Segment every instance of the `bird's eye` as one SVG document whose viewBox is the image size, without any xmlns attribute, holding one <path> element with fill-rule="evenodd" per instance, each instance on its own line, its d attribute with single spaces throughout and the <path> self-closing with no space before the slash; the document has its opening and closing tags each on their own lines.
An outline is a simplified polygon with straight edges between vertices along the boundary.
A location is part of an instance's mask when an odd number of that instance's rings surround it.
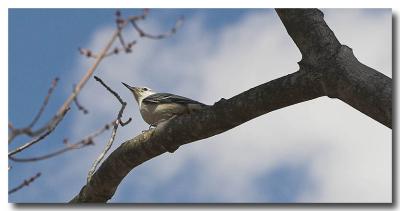
<svg viewBox="0 0 400 211">
<path fill-rule="evenodd" d="M 144 91 L 148 91 L 148 88 L 144 87 L 146 88 L 143 88 Z"/>
</svg>

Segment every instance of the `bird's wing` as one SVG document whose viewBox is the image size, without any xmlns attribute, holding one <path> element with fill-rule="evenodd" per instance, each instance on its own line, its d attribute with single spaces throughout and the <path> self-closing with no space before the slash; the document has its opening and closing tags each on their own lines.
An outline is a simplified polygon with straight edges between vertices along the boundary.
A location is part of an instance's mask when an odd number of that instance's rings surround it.
<svg viewBox="0 0 400 211">
<path fill-rule="evenodd" d="M 158 93 L 145 97 L 142 102 L 147 103 L 155 103 L 159 104 L 168 103 L 189 104 L 198 104 L 205 105 L 201 103 L 188 98 L 172 94 L 168 93 Z"/>
</svg>

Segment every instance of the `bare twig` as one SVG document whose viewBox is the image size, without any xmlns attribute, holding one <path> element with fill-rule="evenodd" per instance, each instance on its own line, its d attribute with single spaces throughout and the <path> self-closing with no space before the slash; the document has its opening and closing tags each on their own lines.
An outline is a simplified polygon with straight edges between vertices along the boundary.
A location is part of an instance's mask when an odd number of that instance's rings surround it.
<svg viewBox="0 0 400 211">
<path fill-rule="evenodd" d="M 28 179 L 23 181 L 21 184 L 14 188 L 8 191 L 8 194 L 11 194 L 16 192 L 26 186 L 27 186 L 34 181 L 39 177 L 41 176 L 41 174 L 39 171 L 37 174 L 33 176 Z"/>
<path fill-rule="evenodd" d="M 91 145 L 91 142 L 90 142 L 85 139 L 79 142 L 74 145 L 70 145 L 54 152 L 42 156 L 27 158 L 18 158 L 11 156 L 9 156 L 9 159 L 16 162 L 31 162 L 43 160 L 59 155 L 63 153 L 74 149 L 78 149 L 88 145 Z"/>
<path fill-rule="evenodd" d="M 100 79 L 99 77 L 95 76 L 94 75 L 94 79 L 100 83 L 110 92 L 116 97 L 121 104 L 126 104 L 119 95 L 118 93 L 117 93 L 113 90 Z"/>
<path fill-rule="evenodd" d="M 71 150 L 78 149 L 94 144 L 94 138 L 100 135 L 105 131 L 109 129 L 114 124 L 116 120 L 111 121 L 113 122 L 107 124 L 103 127 L 94 132 L 83 139 L 73 144 L 68 144 L 68 139 L 64 139 L 63 143 L 67 146 L 63 148 L 51 153 L 44 155 L 35 157 L 27 158 L 18 158 L 11 156 L 9 156 L 10 160 L 12 160 L 18 162 L 32 162 L 47 159 L 61 154 Z"/>
<path fill-rule="evenodd" d="M 74 100 L 76 107 L 77 105 L 78 110 L 82 111 L 84 114 L 88 114 L 89 113 L 88 109 L 87 109 L 80 104 L 78 100 L 78 99 L 77 95 Z M 75 92 L 75 85 L 73 85 L 73 92 Z"/>
<path fill-rule="evenodd" d="M 44 101 L 39 111 L 31 123 L 31 124 L 27 127 L 32 128 L 38 120 L 42 114 L 44 110 L 48 103 L 50 97 L 54 89 L 57 85 L 57 83 L 59 80 L 59 78 L 57 77 L 54 79 L 53 79 L 51 87 L 49 88 L 47 96 L 46 96 Z"/>
<path fill-rule="evenodd" d="M 124 43 L 122 36 L 120 36 L 122 39 L 120 39 L 120 40 L 122 47 L 122 48 L 117 47 L 115 48 L 104 56 L 107 57 L 109 56 L 118 54 L 120 52 L 130 53 L 132 52 L 132 48 L 137 42 L 138 41 L 134 40 L 126 44 L 125 41 Z"/>
<path fill-rule="evenodd" d="M 143 13 L 140 15 L 130 16 L 129 15 L 128 20 L 135 20 L 133 21 L 144 20 L 146 18 L 149 13 L 149 9 L 143 9 Z"/>
<path fill-rule="evenodd" d="M 88 110 L 79 103 L 78 98 L 77 99 L 76 97 L 74 101 L 76 106 L 77 106 L 78 110 L 82 111 L 84 114 L 88 114 L 90 112 Z"/>
<path fill-rule="evenodd" d="M 121 119 L 123 114 L 123 112 L 127 104 L 127 103 L 123 101 L 121 97 L 101 80 L 98 76 L 94 76 L 95 80 L 102 84 L 105 88 L 115 96 L 121 104 L 121 108 L 118 113 L 117 119 L 114 124 L 111 137 L 108 142 L 101 154 L 98 157 L 93 164 L 91 168 L 88 173 L 87 180 L 87 182 L 90 182 L 91 178 L 97 167 L 104 157 L 105 155 L 111 147 L 115 139 L 116 134 L 118 127 L 120 123 L 122 127 L 128 124 L 132 119 L 133 118 L 129 118 L 124 124 Z"/>
<path fill-rule="evenodd" d="M 125 123 L 121 120 L 126 104 L 117 93 L 113 91 L 100 80 L 103 85 L 119 100 L 122 105 L 117 118 L 111 123 L 107 125 L 99 131 L 80 141 L 70 145 L 66 139 L 64 141 L 66 147 L 42 156 L 27 158 L 19 158 L 13 157 L 18 153 L 45 139 L 48 135 L 52 133 L 70 109 L 71 103 L 75 102 L 79 110 L 88 113 L 88 110 L 81 105 L 77 98 L 78 95 L 99 65 L 104 58 L 122 52 L 128 53 L 132 52 L 132 47 L 138 42 L 135 40 L 128 42 L 123 38 L 122 31 L 132 20 L 134 22 L 145 19 L 149 10 L 145 9 L 141 15 L 135 16 L 131 16 L 125 20 L 121 18 L 120 10 L 116 12 L 117 20 L 117 28 L 108 42 L 99 53 L 93 53 L 90 49 L 79 48 L 80 53 L 88 57 L 96 58 L 93 65 L 88 69 L 74 88 L 73 92 L 67 98 L 50 120 L 41 127 L 34 131 L 32 129 L 44 112 L 49 101 L 51 95 L 56 86 L 59 79 L 55 78 L 39 111 L 28 126 L 24 128 L 15 128 L 13 124 L 9 121 L 9 143 L 19 135 L 26 135 L 32 138 L 28 142 L 10 151 L 8 155 L 10 160 L 18 162 L 29 162 L 47 159 L 61 154 L 70 150 L 81 148 L 93 144 L 93 138 L 107 129 L 112 125 L 114 126 L 110 139 L 105 149 L 93 165 L 93 169 L 96 170 L 97 166 L 110 148 L 115 138 L 117 130 L 119 125 L 124 126 L 130 123 L 133 118 L 129 118 Z M 172 35 L 181 24 L 179 20 L 176 25 L 170 32 L 155 36 L 144 32 L 136 24 L 136 28 L 146 37 L 156 39 L 160 39 Z M 9 195 L 28 185 L 40 176 L 40 172 L 34 176 L 26 180 L 19 186 L 10 190 Z M 110 50 L 117 38 L 122 47 L 116 47 Z M 9 165 L 9 170 L 12 168 Z"/>
<path fill-rule="evenodd" d="M 104 149 L 100 154 L 93 164 L 92 165 L 91 169 L 89 170 L 87 178 L 87 182 L 89 182 L 92 176 L 97 168 L 97 167 L 104 157 L 108 151 L 111 147 L 115 139 L 116 133 L 118 128 L 118 124 L 119 122 L 117 119 L 114 123 L 114 127 L 113 128 L 111 137 L 108 142 Z"/>
<path fill-rule="evenodd" d="M 118 35 L 122 29 L 125 25 L 125 23 L 122 27 L 115 30 L 111 38 L 103 49 L 94 63 L 87 71 L 86 73 L 81 79 L 78 83 L 75 88 L 75 92 L 71 93 L 71 94 L 64 103 L 59 110 L 58 109 L 57 115 L 64 113 L 70 106 L 70 105 L 87 82 L 90 78 L 101 62 L 104 57 L 107 53 L 116 39 L 117 39 Z M 63 119 L 62 118 L 56 120 L 56 121 L 60 121 Z"/>
<path fill-rule="evenodd" d="M 116 12 L 116 21 L 117 29 L 121 29 L 117 35 L 122 48 L 117 47 L 113 50 L 106 53 L 103 57 L 106 57 L 117 54 L 123 51 L 126 53 L 132 53 L 132 47 L 137 43 L 136 39 L 128 43 L 125 40 L 122 34 L 122 29 L 127 23 L 131 23 L 134 28 L 139 34 L 140 37 L 144 38 L 157 39 L 161 39 L 166 38 L 175 34 L 178 29 L 182 26 L 183 22 L 183 17 L 179 18 L 175 24 L 175 26 L 166 32 L 161 34 L 155 35 L 148 33 L 143 30 L 138 26 L 137 22 L 145 19 L 149 13 L 149 9 L 144 9 L 142 15 L 130 16 L 126 19 L 122 18 L 121 12 L 118 9 Z M 90 49 L 79 48 L 80 53 L 85 56 L 91 58 L 99 58 L 99 55 L 95 54 Z"/>
<path fill-rule="evenodd" d="M 122 49 L 118 48 L 115 48 L 113 52 L 110 52 L 107 56 L 115 54 L 117 54 L 123 49 L 125 53 L 130 53 L 132 52 L 132 48 L 137 42 L 138 41 L 134 40 L 126 44 L 122 36 L 123 35 L 118 36 L 121 38 L 119 40 L 120 42 L 123 47 Z"/>
<path fill-rule="evenodd" d="M 47 125 L 45 128 L 47 131 L 39 136 L 37 137 L 36 137 L 29 142 L 25 143 L 25 144 L 18 147 L 10 152 L 9 152 L 8 156 L 11 156 L 20 152 L 31 146 L 36 143 L 42 140 L 50 134 L 57 126 L 61 120 L 66 114 L 69 110 L 71 108 L 66 108 L 68 109 L 64 110 L 64 113 L 61 113 L 61 117 L 57 116 L 56 116 L 52 119 L 60 119 L 59 121 L 49 122 L 50 125 Z M 51 124 L 52 123 L 54 124 Z"/>
<path fill-rule="evenodd" d="M 83 48 L 78 48 L 79 51 L 81 55 L 83 55 L 87 57 L 98 58 L 99 58 L 97 55 L 93 54 L 91 50 Z"/>
<path fill-rule="evenodd" d="M 13 123 L 9 122 L 9 128 L 11 132 L 9 136 L 9 138 L 8 142 L 11 143 L 13 139 L 19 135 L 20 135 L 24 134 L 29 136 L 32 137 L 36 136 L 44 132 L 47 127 L 48 126 L 44 126 L 40 128 L 35 131 L 32 130 L 33 127 L 37 122 L 41 116 L 44 111 L 46 106 L 47 106 L 49 99 L 53 92 L 59 80 L 58 76 L 52 80 L 51 87 L 50 87 L 42 105 L 38 112 L 29 125 L 23 128 L 16 128 L 11 124 Z"/>
<path fill-rule="evenodd" d="M 133 52 L 131 48 L 138 42 L 134 40 L 126 44 L 122 35 L 122 31 L 125 26 L 130 22 L 126 20 L 122 18 L 121 19 L 121 14 L 120 10 L 117 10 L 115 15 L 116 15 L 117 32 L 115 35 L 119 40 L 123 48 L 115 48 L 111 51 L 107 50 L 102 57 L 107 57 L 112 55 L 117 54 L 122 51 L 124 51 L 127 53 Z M 83 55 L 89 58 L 95 58 L 97 59 L 101 56 L 94 53 L 89 49 L 82 48 L 78 48 L 79 52 Z M 147 15 L 148 13 L 148 9 L 144 9 L 142 14 L 140 15 L 134 16 L 130 16 L 129 19 L 139 20 L 143 20 Z"/>
<path fill-rule="evenodd" d="M 168 31 L 164 33 L 156 35 L 154 35 L 147 33 L 139 27 L 137 23 L 136 24 L 137 19 L 130 19 L 129 18 L 130 22 L 134 28 L 139 34 L 140 37 L 144 37 L 152 39 L 163 39 L 173 35 L 174 34 L 175 34 L 178 29 L 182 26 L 184 18 L 183 17 L 183 16 L 177 20 L 173 28 L 172 28 Z"/>
<path fill-rule="evenodd" d="M 121 43 L 122 47 L 121 48 L 117 47 L 116 47 L 111 51 L 104 55 L 104 58 L 110 56 L 118 54 L 120 52 L 130 53 L 132 52 L 132 48 L 137 42 L 136 40 L 130 41 L 132 42 L 127 43 L 123 40 L 122 35 L 119 35 L 120 39 L 119 39 Z M 98 58 L 99 56 L 91 51 L 92 50 L 81 48 L 79 48 L 80 53 L 83 55 L 84 55 L 89 58 Z"/>
<path fill-rule="evenodd" d="M 122 35 L 122 33 L 119 33 L 118 37 L 121 44 L 121 45 L 125 47 L 126 45 Z"/>
<path fill-rule="evenodd" d="M 21 146 L 9 153 L 9 156 L 20 152 L 34 144 L 42 140 L 55 129 L 55 128 L 64 117 L 67 112 L 70 108 L 71 103 L 73 102 L 79 93 L 90 78 L 101 62 L 111 47 L 114 42 L 118 37 L 118 35 L 127 23 L 124 23 L 121 27 L 116 29 L 113 34 L 111 38 L 96 59 L 93 65 L 88 69 L 86 73 L 81 79 L 75 87 L 75 91 L 71 93 L 64 103 L 59 109 L 52 119 L 42 128 L 38 130 L 40 133 L 34 135 L 41 135 L 37 138 L 36 138 L 30 142 L 25 144 Z"/>
</svg>

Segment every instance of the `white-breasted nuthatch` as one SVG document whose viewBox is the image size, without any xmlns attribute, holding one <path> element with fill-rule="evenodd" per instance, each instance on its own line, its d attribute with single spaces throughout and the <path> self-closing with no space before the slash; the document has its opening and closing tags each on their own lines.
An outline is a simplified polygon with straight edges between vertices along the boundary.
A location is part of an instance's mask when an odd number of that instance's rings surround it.
<svg viewBox="0 0 400 211">
<path fill-rule="evenodd" d="M 157 93 L 146 87 L 133 87 L 121 82 L 125 86 L 133 93 L 134 97 L 138 104 L 141 115 L 145 122 L 152 126 L 157 126 L 157 124 L 170 119 L 176 116 L 193 112 L 207 107 L 209 105 L 206 105 L 197 101 L 184 97 L 168 93 Z"/>
</svg>

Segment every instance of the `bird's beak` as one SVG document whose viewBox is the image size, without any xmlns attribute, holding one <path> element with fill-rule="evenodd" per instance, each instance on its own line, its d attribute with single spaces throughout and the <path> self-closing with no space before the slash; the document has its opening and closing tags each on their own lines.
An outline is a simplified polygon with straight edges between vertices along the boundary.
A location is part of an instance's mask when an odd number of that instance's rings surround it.
<svg viewBox="0 0 400 211">
<path fill-rule="evenodd" d="M 135 90 L 135 87 L 131 87 L 131 86 L 123 82 L 121 82 L 122 84 L 130 90 L 133 91 Z"/>
<path fill-rule="evenodd" d="M 140 94 L 138 89 L 136 88 L 138 87 L 133 87 L 125 83 L 121 82 L 124 86 L 128 88 L 133 94 L 137 102 L 140 102 L 138 101 L 139 97 Z"/>
</svg>

